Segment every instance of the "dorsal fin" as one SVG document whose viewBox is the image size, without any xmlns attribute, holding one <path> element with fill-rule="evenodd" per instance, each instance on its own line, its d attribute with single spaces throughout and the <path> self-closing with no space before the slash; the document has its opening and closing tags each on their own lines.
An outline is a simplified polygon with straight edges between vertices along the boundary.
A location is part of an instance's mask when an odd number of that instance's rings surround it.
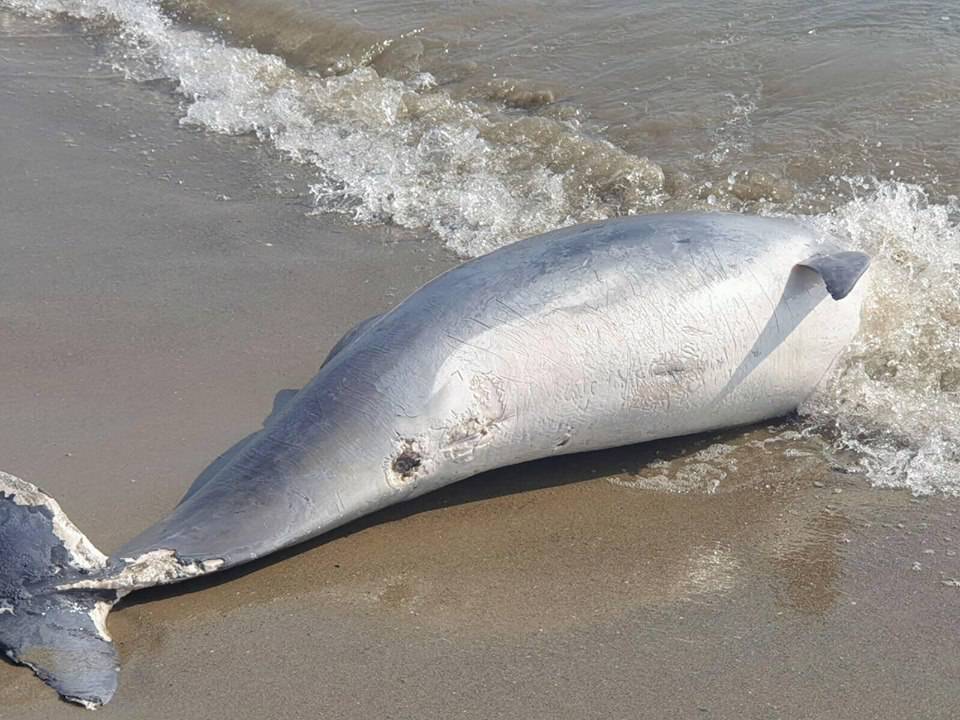
<svg viewBox="0 0 960 720">
<path fill-rule="evenodd" d="M 859 251 L 840 251 L 819 253 L 797 264 L 798 266 L 808 268 L 818 273 L 823 280 L 827 290 L 835 300 L 840 300 L 847 296 L 867 269 L 870 262 L 869 256 Z"/>
<path fill-rule="evenodd" d="M 384 315 L 377 314 L 362 321 L 348 331 L 334 346 L 330 351 L 323 363 L 324 366 L 333 358 L 360 336 L 360 335 Z"/>
</svg>

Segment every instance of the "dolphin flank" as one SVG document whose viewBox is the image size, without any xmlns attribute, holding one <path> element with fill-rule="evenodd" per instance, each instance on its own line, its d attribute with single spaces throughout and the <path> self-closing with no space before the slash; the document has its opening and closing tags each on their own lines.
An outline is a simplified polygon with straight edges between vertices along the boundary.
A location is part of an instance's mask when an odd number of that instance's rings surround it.
<svg viewBox="0 0 960 720">
<path fill-rule="evenodd" d="M 361 516 L 490 469 L 558 454 L 587 451 L 755 422 L 789 413 L 808 397 L 858 330 L 869 258 L 791 220 L 728 214 L 685 213 L 630 217 L 566 228 L 510 245 L 440 275 L 385 314 L 361 323 L 337 344 L 315 378 L 232 457 L 193 487 L 171 514 L 107 557 L 70 522 L 54 500 L 26 481 L 0 472 L 0 646 L 11 661 L 28 666 L 65 698 L 92 708 L 110 701 L 118 685 L 118 658 L 106 627 L 106 616 L 117 601 L 134 590 L 175 582 L 235 566 L 324 533 Z"/>
</svg>

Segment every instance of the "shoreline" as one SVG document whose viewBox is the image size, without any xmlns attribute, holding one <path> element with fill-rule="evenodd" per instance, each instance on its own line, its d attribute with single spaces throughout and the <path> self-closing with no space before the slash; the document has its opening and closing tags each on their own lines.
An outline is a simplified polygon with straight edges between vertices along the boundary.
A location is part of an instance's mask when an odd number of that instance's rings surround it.
<svg viewBox="0 0 960 720">
<path fill-rule="evenodd" d="M 122 657 L 120 691 L 97 716 L 150 718 L 555 717 L 949 718 L 960 697 L 960 667 L 955 638 L 960 590 L 945 583 L 960 576 L 960 511 L 955 500 L 871 489 L 859 478 L 829 469 L 814 453 L 789 462 L 780 454 L 751 451 L 750 441 L 777 440 L 782 426 L 701 436 L 502 469 L 366 519 L 317 541 L 208 580 L 132 595 L 108 620 Z M 262 423 L 279 392 L 304 385 L 341 334 L 457 262 L 439 243 L 384 228 L 357 228 L 305 213 L 298 168 L 249 142 L 178 127 L 175 100 L 165 84 L 133 84 L 100 69 L 77 78 L 78 63 L 95 67 L 96 50 L 85 38 L 13 18 L 0 31 L 4 68 L 0 96 L 6 99 L 1 168 L 0 383 L 4 390 L 0 435 L 0 467 L 44 487 L 97 546 L 108 553 L 169 510 L 204 467 Z M 733 446 L 740 468 L 715 492 L 668 493 L 638 481 L 653 458 L 690 470 L 696 453 L 721 444 Z M 0 718 L 60 718 L 82 712 L 62 702 L 26 669 L 0 663 Z M 29 42 L 18 43 L 16 27 L 30 28 Z"/>
</svg>

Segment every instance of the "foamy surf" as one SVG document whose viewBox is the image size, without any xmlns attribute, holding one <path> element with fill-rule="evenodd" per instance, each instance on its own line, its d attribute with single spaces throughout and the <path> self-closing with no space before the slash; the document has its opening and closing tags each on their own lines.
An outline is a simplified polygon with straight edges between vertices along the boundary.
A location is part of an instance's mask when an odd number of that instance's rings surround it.
<svg viewBox="0 0 960 720">
<path fill-rule="evenodd" d="M 575 222 L 656 208 L 662 199 L 663 172 L 656 164 L 581 133 L 575 125 L 541 117 L 511 117 L 473 102 L 453 99 L 427 72 L 402 80 L 382 76 L 374 67 L 360 63 L 347 74 L 326 77 L 295 69 L 278 56 L 227 44 L 211 34 L 178 26 L 149 0 L 3 0 L 9 7 L 34 14 L 57 13 L 88 20 L 108 20 L 118 23 L 123 44 L 115 62 L 133 79 L 162 78 L 173 80 L 185 101 L 182 123 L 226 134 L 255 134 L 294 160 L 315 166 L 318 179 L 309 187 L 318 211 L 341 213 L 360 223 L 389 223 L 412 229 L 429 229 L 460 255 L 477 255 L 517 238 Z"/>
<path fill-rule="evenodd" d="M 253 134 L 294 161 L 315 168 L 310 190 L 317 212 L 336 212 L 360 223 L 385 223 L 432 232 L 461 256 L 475 256 L 526 236 L 575 222 L 659 209 L 699 206 L 786 213 L 805 204 L 804 192 L 795 193 L 780 180 L 741 169 L 731 170 L 726 185 L 676 175 L 666 182 L 660 165 L 587 134 L 577 123 L 506 108 L 523 104 L 487 92 L 474 98 L 454 97 L 418 67 L 392 78 L 377 68 L 389 42 L 353 33 L 345 46 L 315 48 L 308 37 L 284 56 L 229 44 L 215 34 L 180 25 L 149 0 L 0 0 L 0 4 L 31 15 L 58 13 L 85 20 L 106 20 L 117 27 L 118 48 L 112 59 L 132 79 L 164 78 L 173 81 L 184 100 L 181 122 L 221 134 Z M 803 408 L 804 422 L 843 448 L 857 451 L 866 477 L 877 486 L 906 488 L 915 493 L 960 494 L 960 240 L 955 205 L 933 203 L 919 186 L 890 182 L 854 182 L 827 202 L 834 210 L 802 217 L 874 256 L 873 285 L 860 336 L 822 391 Z M 753 105 L 735 100 L 744 111 L 718 130 L 712 161 L 719 164 L 746 141 Z M 253 37 L 252 44 L 275 47 Z"/>
<path fill-rule="evenodd" d="M 810 219 L 816 224 L 874 257 L 870 292 L 866 302 L 861 331 L 829 383 L 802 409 L 809 420 L 836 431 L 839 445 L 857 451 L 868 478 L 877 486 L 906 488 L 917 494 L 940 492 L 960 496 L 960 226 L 957 222 L 958 206 L 932 204 L 921 187 L 899 183 L 871 183 L 853 180 L 863 194 L 833 211 Z"/>
</svg>

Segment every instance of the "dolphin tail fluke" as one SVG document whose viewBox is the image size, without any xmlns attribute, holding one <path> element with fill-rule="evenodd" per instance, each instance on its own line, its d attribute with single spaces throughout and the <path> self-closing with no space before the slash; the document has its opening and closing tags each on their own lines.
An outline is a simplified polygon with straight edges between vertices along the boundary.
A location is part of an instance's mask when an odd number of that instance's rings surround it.
<svg viewBox="0 0 960 720">
<path fill-rule="evenodd" d="M 117 599 L 117 592 L 110 590 L 60 590 L 62 583 L 78 580 L 103 570 L 108 560 L 69 520 L 54 500 L 32 485 L 0 471 L 0 649 L 12 662 L 28 666 L 66 699 L 93 708 L 109 701 L 117 686 L 118 664 L 116 651 L 106 630 L 105 617 Z"/>
</svg>

